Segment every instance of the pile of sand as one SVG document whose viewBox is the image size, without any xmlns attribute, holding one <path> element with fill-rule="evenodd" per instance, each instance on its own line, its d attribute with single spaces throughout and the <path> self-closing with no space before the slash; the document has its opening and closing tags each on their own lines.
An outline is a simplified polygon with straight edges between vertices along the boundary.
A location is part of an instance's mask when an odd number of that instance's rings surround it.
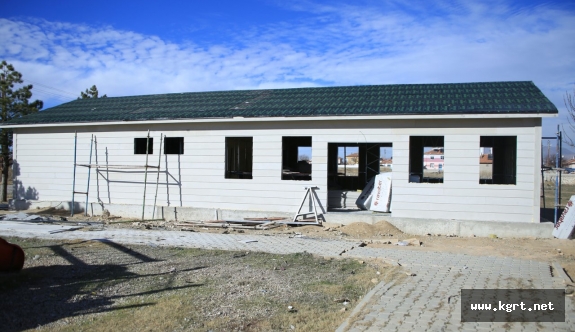
<svg viewBox="0 0 575 332">
<path fill-rule="evenodd" d="M 346 225 L 338 229 L 342 232 L 352 237 L 356 238 L 367 239 L 375 237 L 384 237 L 388 236 L 392 237 L 396 237 L 404 234 L 403 232 L 388 222 L 386 221 L 380 221 L 374 224 L 369 224 L 362 222 L 357 222 Z"/>
</svg>

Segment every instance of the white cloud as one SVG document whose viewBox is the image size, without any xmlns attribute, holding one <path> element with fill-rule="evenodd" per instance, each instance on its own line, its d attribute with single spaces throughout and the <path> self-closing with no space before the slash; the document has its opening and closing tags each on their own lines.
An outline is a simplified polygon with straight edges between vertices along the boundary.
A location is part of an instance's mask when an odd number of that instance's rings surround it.
<svg viewBox="0 0 575 332">
<path fill-rule="evenodd" d="M 0 57 L 7 59 L 30 80 L 76 93 L 94 84 L 107 96 L 193 91 L 335 85 L 531 80 L 564 112 L 562 97 L 575 81 L 575 59 L 571 56 L 575 46 L 575 13 L 545 5 L 523 7 L 501 2 L 444 2 L 399 4 L 389 1 L 361 6 L 339 5 L 320 5 L 309 2 L 299 2 L 289 9 L 306 12 L 311 19 L 281 22 L 234 32 L 225 42 L 213 45 L 195 44 L 193 40 L 178 44 L 153 36 L 106 27 L 98 27 L 40 20 L 23 21 L 0 19 Z"/>
</svg>

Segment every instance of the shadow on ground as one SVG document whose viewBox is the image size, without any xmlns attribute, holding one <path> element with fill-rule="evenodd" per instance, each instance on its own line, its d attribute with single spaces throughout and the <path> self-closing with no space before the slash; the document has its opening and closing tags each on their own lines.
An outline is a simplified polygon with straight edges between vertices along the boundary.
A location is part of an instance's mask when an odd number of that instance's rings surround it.
<svg viewBox="0 0 575 332">
<path fill-rule="evenodd" d="M 552 208 L 541 208 L 540 210 L 540 214 L 541 222 L 553 222 L 555 218 L 555 209 L 551 207 Z M 557 218 L 559 218 L 562 214 L 564 209 L 563 208 L 559 208 L 557 212 Z"/>
<path fill-rule="evenodd" d="M 129 255 L 129 261 L 124 264 L 87 264 L 69 251 L 65 244 L 47 246 L 56 255 L 66 260 L 71 265 L 54 265 L 25 268 L 18 273 L 0 273 L 0 314 L 1 330 L 5 332 L 12 331 L 20 331 L 34 328 L 66 318 L 93 313 L 102 313 L 117 310 L 150 306 L 154 306 L 154 302 L 131 304 L 115 303 L 119 298 L 128 299 L 139 296 L 152 294 L 170 290 L 202 286 L 201 284 L 193 284 L 176 287 L 166 284 L 158 288 L 154 287 L 145 291 L 136 289 L 117 294 L 109 289 L 116 289 L 118 284 L 138 278 L 151 278 L 168 274 L 170 272 L 160 273 L 140 274 L 129 271 L 129 265 L 159 262 L 157 260 L 131 249 L 110 241 L 99 241 L 107 245 L 106 255 L 111 251 L 119 252 Z M 201 269 L 205 267 L 197 267 L 189 270 Z M 23 249 L 38 248 L 33 246 L 27 247 Z"/>
</svg>

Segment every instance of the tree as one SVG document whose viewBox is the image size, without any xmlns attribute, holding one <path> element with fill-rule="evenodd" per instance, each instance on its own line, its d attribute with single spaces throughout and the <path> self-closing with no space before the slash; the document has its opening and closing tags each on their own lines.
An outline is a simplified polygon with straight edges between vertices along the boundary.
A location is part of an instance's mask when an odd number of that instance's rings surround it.
<svg viewBox="0 0 575 332">
<path fill-rule="evenodd" d="M 3 60 L 0 64 L 0 96 L 1 118 L 2 124 L 12 119 L 17 118 L 33 113 L 38 112 L 43 106 L 43 102 L 39 100 L 30 103 L 29 100 L 32 96 L 32 85 L 26 85 L 14 90 L 14 84 L 23 84 L 22 74 L 16 71 L 12 65 Z M 11 130 L 2 128 L 0 131 L 0 139 L 2 163 L 2 184 L 1 201 L 7 201 L 8 170 L 10 165 L 9 161 L 11 153 L 12 139 L 13 135 Z"/>
<path fill-rule="evenodd" d="M 564 98 L 564 102 L 568 112 L 567 116 L 568 124 L 568 131 L 575 133 L 575 86 L 572 95 L 567 92 Z M 566 130 L 564 126 L 562 126 L 563 130 L 565 134 L 566 142 L 569 146 L 575 147 L 575 142 L 573 138 L 568 135 Z"/>
<path fill-rule="evenodd" d="M 543 166 L 549 167 L 553 168 L 556 167 L 556 162 L 557 154 L 554 150 L 553 152 L 549 152 L 544 156 L 543 161 Z M 563 167 L 568 164 L 568 161 L 563 155 L 560 160 L 560 166 L 558 167 Z"/>
<path fill-rule="evenodd" d="M 298 156 L 298 161 L 308 161 L 309 163 L 310 157 L 308 155 L 304 154 Z"/>
<path fill-rule="evenodd" d="M 99 93 L 97 88 L 96 85 L 93 85 L 90 89 L 86 89 L 85 92 L 80 92 L 81 96 L 77 98 L 79 99 L 85 99 L 98 98 Z M 107 96 L 108 95 L 104 95 L 99 98 L 106 98 Z"/>
</svg>

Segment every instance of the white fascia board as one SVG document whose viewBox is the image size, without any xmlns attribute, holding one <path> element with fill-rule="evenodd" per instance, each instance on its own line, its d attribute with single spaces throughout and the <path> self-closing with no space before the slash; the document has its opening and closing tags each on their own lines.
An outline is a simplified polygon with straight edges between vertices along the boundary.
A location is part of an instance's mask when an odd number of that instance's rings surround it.
<svg viewBox="0 0 575 332">
<path fill-rule="evenodd" d="M 441 119 L 481 119 L 532 118 L 557 117 L 559 114 L 543 114 L 535 113 L 533 114 L 469 114 L 447 115 L 425 115 L 421 116 L 415 115 L 394 115 L 388 116 L 384 115 L 368 116 L 330 116 L 308 117 L 257 117 L 209 118 L 182 119 L 172 120 L 153 120 L 135 121 L 93 122 L 59 123 L 32 124 L 12 125 L 1 125 L 2 128 L 25 128 L 62 127 L 97 126 L 105 125 L 109 126 L 114 125 L 168 124 L 197 123 L 215 123 L 238 122 L 268 122 L 287 121 L 291 122 L 296 121 L 339 121 L 343 120 L 347 121 L 354 120 L 418 120 Z"/>
</svg>

